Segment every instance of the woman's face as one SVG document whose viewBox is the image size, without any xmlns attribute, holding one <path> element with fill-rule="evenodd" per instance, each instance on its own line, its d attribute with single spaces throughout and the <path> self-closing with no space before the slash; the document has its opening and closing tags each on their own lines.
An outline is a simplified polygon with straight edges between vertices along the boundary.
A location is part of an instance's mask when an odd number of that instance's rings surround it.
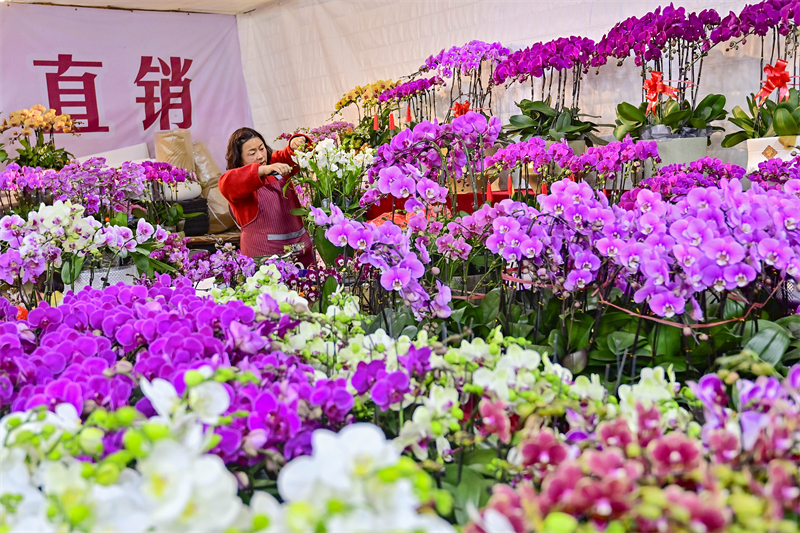
<svg viewBox="0 0 800 533">
<path fill-rule="evenodd" d="M 267 160 L 267 150 L 262 140 L 256 137 L 246 141 L 242 146 L 242 164 L 245 166 L 256 162 L 260 165 L 264 165 L 269 163 Z"/>
</svg>

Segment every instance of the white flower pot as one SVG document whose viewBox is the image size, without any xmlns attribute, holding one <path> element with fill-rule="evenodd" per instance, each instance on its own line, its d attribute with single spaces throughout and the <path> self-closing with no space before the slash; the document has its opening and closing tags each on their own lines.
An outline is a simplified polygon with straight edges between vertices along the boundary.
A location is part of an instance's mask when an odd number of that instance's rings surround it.
<svg viewBox="0 0 800 533">
<path fill-rule="evenodd" d="M 116 285 L 117 283 L 122 282 L 127 285 L 133 285 L 135 278 L 139 277 L 137 269 L 135 265 L 113 267 L 109 270 L 106 268 L 96 268 L 92 279 L 92 270 L 83 270 L 74 283 L 74 289 L 76 293 L 89 285 L 91 280 L 92 287 L 96 289 L 102 289 L 106 286 Z M 64 290 L 72 290 L 72 285 L 67 283 Z M 104 279 L 108 271 L 108 283 L 104 284 Z"/>
<path fill-rule="evenodd" d="M 165 199 L 169 201 L 178 202 L 190 200 L 197 198 L 202 194 L 202 186 L 198 183 L 182 182 L 184 183 L 178 183 L 172 186 L 163 183 L 162 190 Z"/>
<path fill-rule="evenodd" d="M 774 158 L 784 160 L 790 160 L 800 153 L 796 147 L 798 145 L 796 136 L 786 136 L 782 137 L 772 137 L 753 139 L 748 139 L 746 143 L 748 154 L 747 173 L 758 170 L 758 164 Z"/>
</svg>

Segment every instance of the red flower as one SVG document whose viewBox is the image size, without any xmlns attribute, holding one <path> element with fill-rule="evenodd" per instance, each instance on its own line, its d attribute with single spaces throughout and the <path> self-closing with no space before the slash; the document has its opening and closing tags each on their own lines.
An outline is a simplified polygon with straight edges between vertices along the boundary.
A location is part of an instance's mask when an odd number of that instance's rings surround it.
<svg viewBox="0 0 800 533">
<path fill-rule="evenodd" d="M 646 410 L 639 404 L 637 404 L 638 428 L 638 438 L 639 444 L 642 448 L 647 447 L 650 442 L 662 435 L 661 424 L 661 413 L 654 404 L 650 409 Z"/>
<path fill-rule="evenodd" d="M 731 518 L 730 510 L 722 505 L 715 506 L 713 501 L 701 499 L 697 493 L 685 491 L 676 485 L 670 485 L 665 490 L 667 499 L 671 504 L 679 506 L 688 511 L 690 516 L 688 525 L 694 531 L 702 531 L 706 533 L 721 533 L 726 531 Z"/>
<path fill-rule="evenodd" d="M 675 432 L 651 442 L 647 451 L 652 464 L 653 473 L 660 477 L 685 474 L 699 467 L 701 459 L 701 452 L 697 442 L 680 432 Z"/>
<path fill-rule="evenodd" d="M 741 453 L 740 442 L 738 437 L 724 429 L 719 428 L 712 431 L 708 437 L 708 444 L 709 450 L 713 455 L 714 461 L 721 464 L 731 464 L 735 462 Z"/>
<path fill-rule="evenodd" d="M 484 399 L 480 404 L 479 409 L 483 425 L 480 432 L 485 435 L 490 434 L 497 434 L 499 439 L 503 442 L 507 444 L 511 441 L 511 428 L 510 421 L 506 413 L 504 404 L 502 400 L 498 400 L 494 403 Z"/>
<path fill-rule="evenodd" d="M 626 447 L 634 441 L 634 436 L 630 430 L 626 421 L 622 418 L 618 418 L 612 422 L 607 421 L 599 424 L 597 431 L 600 438 L 604 445 L 621 448 L 623 450 L 628 448 Z"/>
<path fill-rule="evenodd" d="M 557 505 L 566 512 L 573 510 L 570 503 L 576 486 L 579 480 L 584 476 L 581 468 L 577 463 L 571 462 L 561 464 L 554 472 L 547 475 L 543 482 L 540 497 L 540 508 L 543 515 L 547 514 Z"/>
<path fill-rule="evenodd" d="M 580 514 L 587 515 L 602 523 L 618 518 L 632 508 L 631 496 L 632 488 L 630 481 L 625 478 L 609 478 L 601 480 L 595 480 L 588 478 L 583 478 L 578 481 L 572 498 L 574 507 L 580 509 Z"/>
<path fill-rule="evenodd" d="M 551 466 L 557 466 L 567 458 L 567 448 L 563 443 L 559 442 L 552 430 L 548 428 L 544 428 L 539 431 L 533 436 L 529 436 L 521 443 L 520 448 L 523 466 L 528 467 L 534 466 L 539 469 L 544 470 Z"/>
</svg>

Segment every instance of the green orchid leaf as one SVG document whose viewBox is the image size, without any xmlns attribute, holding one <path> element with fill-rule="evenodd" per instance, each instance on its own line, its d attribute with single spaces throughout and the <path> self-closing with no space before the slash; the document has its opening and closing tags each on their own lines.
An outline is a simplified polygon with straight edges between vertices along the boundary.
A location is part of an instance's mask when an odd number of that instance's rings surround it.
<svg viewBox="0 0 800 533">
<path fill-rule="evenodd" d="M 777 108 L 774 117 L 774 130 L 778 136 L 785 136 L 798 135 L 798 122 L 795 120 L 790 112 L 784 108 Z"/>
<path fill-rule="evenodd" d="M 627 102 L 623 102 L 617 106 L 617 114 L 622 118 L 632 122 L 645 123 L 647 119 L 644 113 L 643 113 L 637 108 Z"/>
<path fill-rule="evenodd" d="M 726 135 L 721 144 L 722 148 L 728 148 L 733 147 L 745 141 L 752 137 L 745 132 L 737 132 Z"/>
</svg>

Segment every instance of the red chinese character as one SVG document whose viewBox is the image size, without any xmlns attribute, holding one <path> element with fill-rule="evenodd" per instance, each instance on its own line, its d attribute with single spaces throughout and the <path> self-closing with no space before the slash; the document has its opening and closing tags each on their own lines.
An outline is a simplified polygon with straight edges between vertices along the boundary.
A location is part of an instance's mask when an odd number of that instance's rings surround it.
<svg viewBox="0 0 800 533">
<path fill-rule="evenodd" d="M 170 57 L 169 65 L 163 59 L 157 58 L 160 65 L 153 65 L 153 56 L 142 56 L 140 66 L 134 85 L 144 88 L 145 96 L 136 98 L 136 102 L 144 104 L 145 114 L 143 124 L 145 131 L 160 118 L 159 124 L 160 130 L 169 130 L 171 121 L 179 128 L 190 128 L 192 124 L 192 105 L 190 87 L 191 79 L 185 77 L 193 62 L 190 58 L 183 61 L 180 57 Z M 181 122 L 172 121 L 170 117 L 170 110 L 181 110 L 182 118 Z M 143 79 L 150 73 L 160 73 L 163 77 L 158 80 L 147 80 Z M 156 107 L 160 102 L 160 108 Z"/>
<path fill-rule="evenodd" d="M 100 125 L 97 97 L 95 86 L 95 79 L 97 75 L 86 71 L 81 75 L 69 76 L 65 75 L 70 68 L 82 67 L 87 68 L 102 68 L 102 62 L 72 61 L 72 54 L 59 54 L 57 61 L 34 61 L 33 66 L 57 67 L 56 72 L 45 73 L 50 107 L 55 109 L 57 113 L 69 113 L 73 120 L 82 122 L 79 130 L 83 133 L 90 132 L 108 132 L 109 128 Z"/>
</svg>

